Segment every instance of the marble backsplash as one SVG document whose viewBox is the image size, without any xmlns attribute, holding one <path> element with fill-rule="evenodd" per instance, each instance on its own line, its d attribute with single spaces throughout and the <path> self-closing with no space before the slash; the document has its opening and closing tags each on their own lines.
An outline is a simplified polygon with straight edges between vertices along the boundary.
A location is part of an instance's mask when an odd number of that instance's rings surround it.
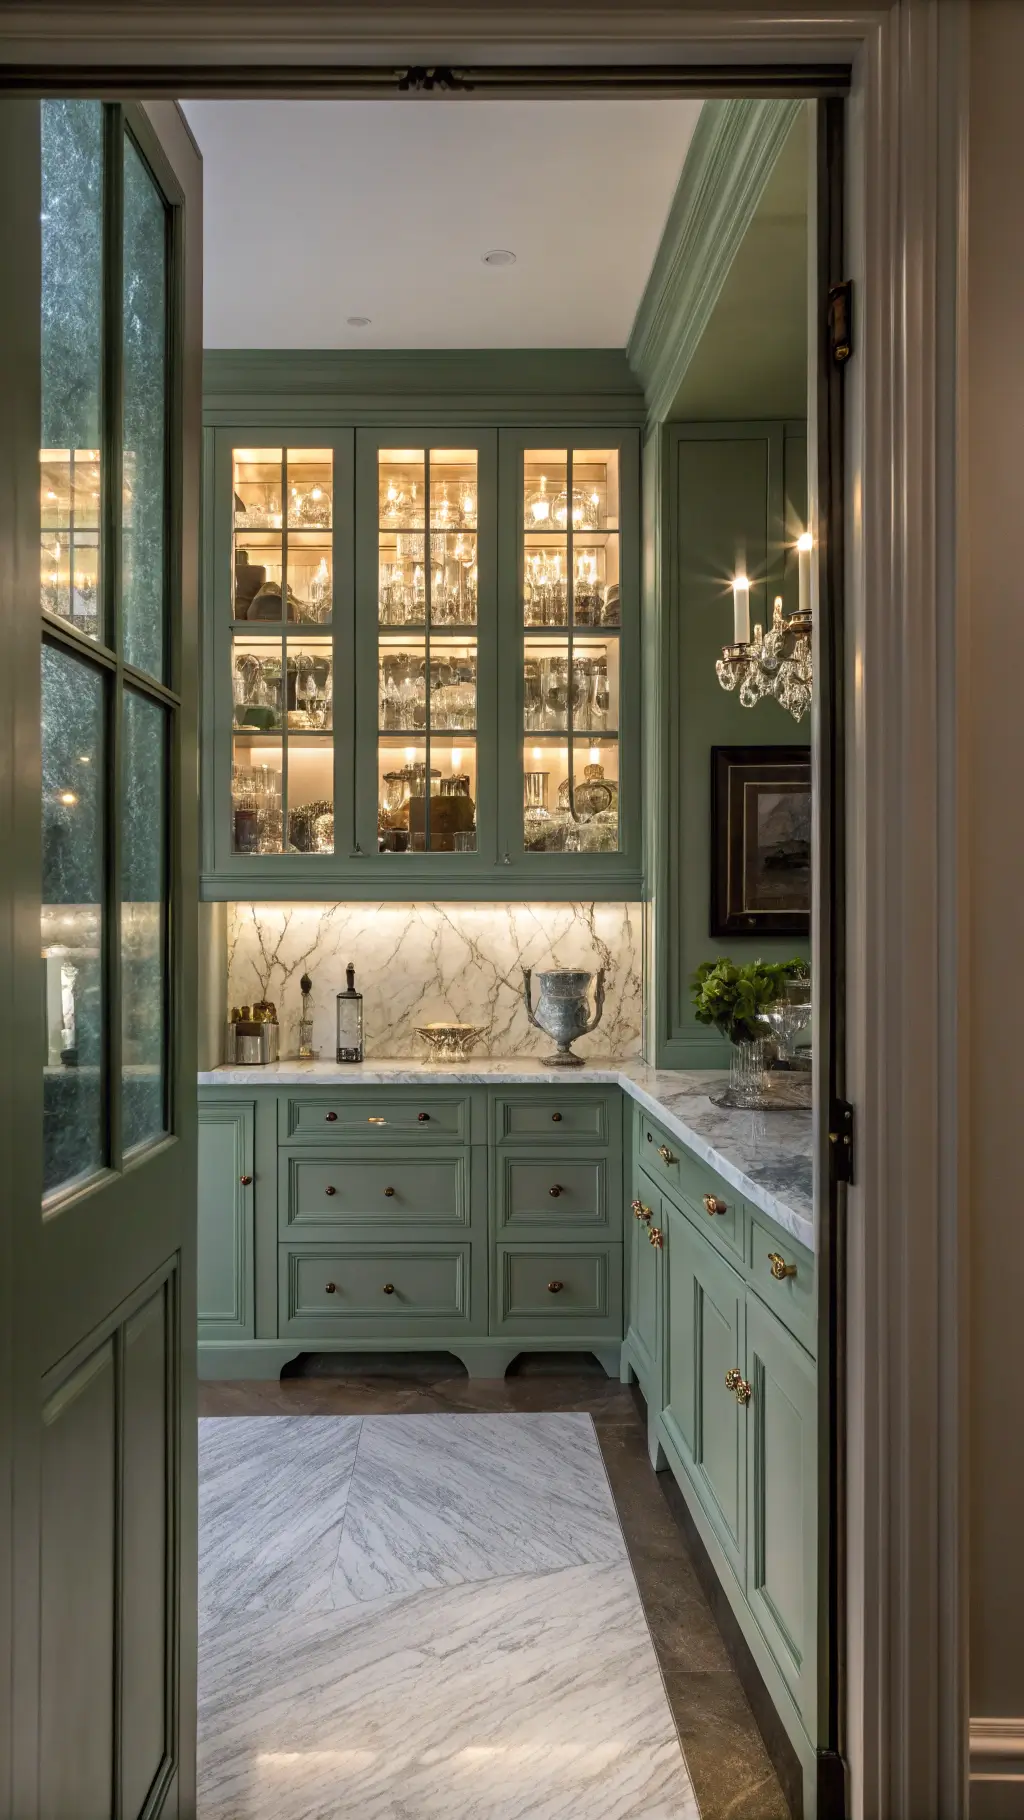
<svg viewBox="0 0 1024 1820">
<path fill-rule="evenodd" d="M 551 1041 L 528 1024 L 523 998 L 522 968 L 606 968 L 606 1000 L 601 1026 L 578 1044 L 581 1053 L 623 1060 L 640 1055 L 642 1044 L 642 905 L 617 903 L 416 904 L 232 904 L 227 907 L 228 1006 L 237 1006 L 265 996 L 276 1003 L 281 1023 L 281 1056 L 296 1054 L 301 974 L 308 972 L 313 982 L 314 1040 L 323 1058 L 334 1058 L 335 994 L 345 986 L 345 966 L 352 960 L 363 999 L 366 1058 L 427 1055 L 426 1044 L 414 1034 L 417 1025 L 452 1019 L 484 1026 L 486 1032 L 472 1052 L 478 1056 L 540 1055 L 551 1051 Z"/>
</svg>

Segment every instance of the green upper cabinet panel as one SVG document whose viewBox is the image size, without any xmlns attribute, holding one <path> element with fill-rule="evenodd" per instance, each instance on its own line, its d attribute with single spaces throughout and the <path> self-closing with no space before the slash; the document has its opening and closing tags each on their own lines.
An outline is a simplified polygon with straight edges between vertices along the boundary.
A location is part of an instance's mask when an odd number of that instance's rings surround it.
<svg viewBox="0 0 1024 1820">
<path fill-rule="evenodd" d="M 535 429 L 495 398 L 469 398 L 464 422 L 451 407 L 428 417 L 410 384 L 406 418 L 392 395 L 328 425 L 311 400 L 285 423 L 277 410 L 261 423 L 255 401 L 207 432 L 205 501 L 204 896 L 389 898 L 631 897 L 640 895 L 639 437 L 619 419 L 601 424 L 582 402 L 556 427 L 542 410 Z"/>
</svg>

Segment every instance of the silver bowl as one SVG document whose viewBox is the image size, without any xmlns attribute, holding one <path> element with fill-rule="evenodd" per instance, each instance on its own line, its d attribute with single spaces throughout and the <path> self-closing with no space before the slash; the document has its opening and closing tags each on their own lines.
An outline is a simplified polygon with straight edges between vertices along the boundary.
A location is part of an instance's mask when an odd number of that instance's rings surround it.
<svg viewBox="0 0 1024 1820">
<path fill-rule="evenodd" d="M 415 1033 L 426 1041 L 431 1051 L 431 1059 L 438 1061 L 457 1061 L 466 1059 L 470 1050 L 480 1037 L 486 1034 L 486 1027 L 476 1026 L 470 1024 L 436 1022 L 416 1028 Z"/>
</svg>

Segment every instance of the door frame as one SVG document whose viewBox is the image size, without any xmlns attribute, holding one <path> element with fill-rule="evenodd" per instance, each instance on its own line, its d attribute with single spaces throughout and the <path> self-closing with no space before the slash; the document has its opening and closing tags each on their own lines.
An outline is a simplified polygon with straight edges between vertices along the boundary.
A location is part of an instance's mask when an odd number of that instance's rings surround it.
<svg viewBox="0 0 1024 1820">
<path fill-rule="evenodd" d="M 851 70 L 847 178 L 848 274 L 856 284 L 856 352 L 846 375 L 846 631 L 847 651 L 848 1095 L 858 1113 L 856 1179 L 848 1192 L 845 1384 L 847 1435 L 846 1560 L 849 1805 L 853 1814 L 924 1813 L 951 1820 L 966 1810 L 966 1197 L 964 1180 L 966 1025 L 954 1026 L 949 1000 L 967 929 L 956 882 L 965 737 L 954 681 L 962 605 L 962 483 L 954 435 L 964 399 L 963 339 L 968 15 L 966 0 L 896 0 L 876 7 L 845 0 L 751 8 L 740 0 L 644 9 L 563 7 L 542 17 L 510 7 L 345 8 L 247 9 L 244 41 L 233 29 L 238 6 L 154 8 L 128 0 L 114 11 L 37 3 L 0 5 L 0 85 L 20 92 L 380 94 L 385 73 L 410 64 L 476 69 L 478 92 L 501 92 L 501 64 L 535 72 L 535 92 L 610 92 L 632 63 L 634 92 L 736 93 L 738 67 L 759 92 L 805 93 L 808 77 L 844 64 Z M 15 1141 L 14 1093 L 5 1093 L 1 1132 Z M 0 1091 L 12 1085 L 13 1057 L 0 1057 Z M 11 749 L 16 703 L 0 736 Z M 0 630 L 18 637 L 3 606 Z M 240 41 L 251 64 L 231 62 Z"/>
</svg>

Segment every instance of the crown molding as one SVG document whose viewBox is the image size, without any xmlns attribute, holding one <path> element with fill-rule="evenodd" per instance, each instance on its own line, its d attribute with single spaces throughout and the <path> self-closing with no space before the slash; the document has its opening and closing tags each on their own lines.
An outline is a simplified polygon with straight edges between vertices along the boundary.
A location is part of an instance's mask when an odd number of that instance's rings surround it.
<svg viewBox="0 0 1024 1820">
<path fill-rule="evenodd" d="M 627 343 L 627 360 L 643 386 L 652 419 L 666 419 L 717 301 L 734 258 L 750 224 L 767 181 L 802 105 L 796 100 L 737 99 L 703 107 L 697 123 L 655 261 Z"/>
</svg>

